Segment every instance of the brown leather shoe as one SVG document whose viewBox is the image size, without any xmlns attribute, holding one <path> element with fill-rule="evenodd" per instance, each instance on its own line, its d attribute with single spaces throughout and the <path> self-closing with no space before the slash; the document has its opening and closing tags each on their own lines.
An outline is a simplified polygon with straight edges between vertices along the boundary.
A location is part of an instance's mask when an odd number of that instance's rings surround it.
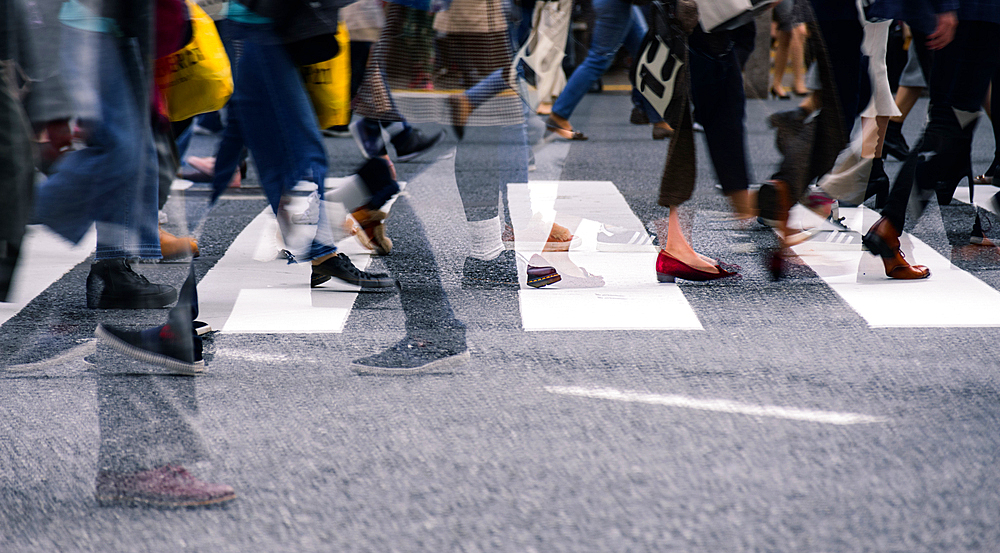
<svg viewBox="0 0 1000 553">
<path fill-rule="evenodd" d="M 384 212 L 379 210 L 369 210 L 365 208 L 360 208 L 351 214 L 361 227 L 369 244 L 365 247 L 371 247 L 377 255 L 389 255 L 393 246 L 391 239 L 386 234 L 384 222 L 388 215 Z"/>
<path fill-rule="evenodd" d="M 196 257 L 200 256 L 197 241 L 190 237 L 177 237 L 161 229 L 160 228 L 159 233 L 161 252 L 164 260 L 171 260 L 182 259 L 188 257 Z"/>
<path fill-rule="evenodd" d="M 921 279 L 929 277 L 930 271 L 926 266 L 918 265 L 910 265 L 905 259 L 900 249 L 899 237 L 902 233 L 897 231 L 886 217 L 882 217 L 872 226 L 862 240 L 865 247 L 875 255 L 879 255 L 883 261 L 886 275 L 891 278 L 898 279 Z"/>
</svg>

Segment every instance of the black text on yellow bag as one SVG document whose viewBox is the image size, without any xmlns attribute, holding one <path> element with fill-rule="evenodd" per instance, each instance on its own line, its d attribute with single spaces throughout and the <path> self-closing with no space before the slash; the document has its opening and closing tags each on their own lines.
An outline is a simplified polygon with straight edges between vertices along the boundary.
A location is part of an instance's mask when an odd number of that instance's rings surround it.
<svg viewBox="0 0 1000 553">
<path fill-rule="evenodd" d="M 233 82 L 230 63 L 214 23 L 199 6 L 188 0 L 187 4 L 191 15 L 193 37 L 190 43 L 182 49 L 156 61 L 156 84 L 163 94 L 169 119 L 173 121 L 184 120 L 199 114 L 215 111 L 223 107 L 233 92 Z"/>
</svg>

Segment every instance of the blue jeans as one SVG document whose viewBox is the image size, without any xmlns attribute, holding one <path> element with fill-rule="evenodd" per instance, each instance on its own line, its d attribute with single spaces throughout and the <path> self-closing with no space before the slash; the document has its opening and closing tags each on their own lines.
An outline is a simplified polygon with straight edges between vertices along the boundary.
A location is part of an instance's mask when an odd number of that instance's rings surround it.
<svg viewBox="0 0 1000 553">
<path fill-rule="evenodd" d="M 157 221 L 158 187 L 158 167 L 149 114 L 149 74 L 142 66 L 137 40 L 120 39 L 108 34 L 84 31 L 69 27 L 62 27 L 61 65 L 66 89 L 72 96 L 81 127 L 86 133 L 87 147 L 67 154 L 57 165 L 58 172 L 38 187 L 33 220 L 44 224 L 71 242 L 78 243 L 95 222 L 97 230 L 96 260 L 130 258 L 157 259 L 161 257 Z"/>
<path fill-rule="evenodd" d="M 607 70 L 614 60 L 618 50 L 623 44 L 633 56 L 638 55 L 640 46 L 648 30 L 644 17 L 638 7 L 619 0 L 594 0 L 593 4 L 596 15 L 596 19 L 590 47 L 587 56 L 571 75 L 565 87 L 553 105 L 552 112 L 562 118 L 569 119 L 576 107 L 590 88 Z M 633 89 L 632 100 L 634 106 L 644 109 L 652 122 L 657 122 L 662 120 L 659 116 L 637 92 Z"/>
<path fill-rule="evenodd" d="M 228 104 L 230 117 L 224 135 L 237 134 L 251 151 L 266 196 L 274 212 L 278 214 L 282 196 L 286 194 L 301 180 L 317 183 L 320 199 L 324 193 L 324 180 L 327 169 L 326 155 L 317 119 L 298 70 L 270 24 L 248 24 L 226 21 L 229 39 L 242 41 L 243 51 L 234 71 L 234 92 Z M 320 210 L 318 229 L 308 254 L 296 261 L 318 258 L 337 251 L 324 210 Z M 216 166 L 216 187 L 220 175 L 232 175 L 237 157 L 220 151 L 219 156 L 224 159 L 225 167 Z"/>
</svg>

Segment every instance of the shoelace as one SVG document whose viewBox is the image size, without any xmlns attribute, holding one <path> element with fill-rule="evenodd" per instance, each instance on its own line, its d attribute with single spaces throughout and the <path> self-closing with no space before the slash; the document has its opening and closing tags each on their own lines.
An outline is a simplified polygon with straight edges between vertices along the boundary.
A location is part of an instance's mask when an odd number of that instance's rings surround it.
<svg viewBox="0 0 1000 553">
<path fill-rule="evenodd" d="M 126 268 L 128 273 L 129 273 L 135 278 L 143 282 L 144 283 L 149 284 L 149 280 L 143 275 L 134 271 L 129 263 L 124 263 Z"/>
</svg>

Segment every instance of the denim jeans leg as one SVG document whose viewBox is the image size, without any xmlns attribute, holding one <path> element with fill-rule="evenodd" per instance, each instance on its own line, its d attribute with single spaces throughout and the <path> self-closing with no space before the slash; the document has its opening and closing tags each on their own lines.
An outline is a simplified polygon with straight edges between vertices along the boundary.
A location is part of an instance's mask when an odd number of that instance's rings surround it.
<svg viewBox="0 0 1000 553">
<path fill-rule="evenodd" d="M 617 51 L 622 44 L 633 21 L 632 5 L 620 0 L 595 0 L 593 4 L 597 15 L 590 48 L 584 61 L 573 73 L 554 104 L 552 112 L 562 118 L 569 119 L 576 107 L 595 81 L 602 76 L 614 60 Z"/>
<path fill-rule="evenodd" d="M 240 126 L 244 140 L 253 154 L 262 186 L 273 210 L 277 213 L 281 198 L 301 180 L 317 183 L 322 198 L 327 167 L 326 154 L 314 111 L 303 86 L 299 72 L 271 27 L 267 25 L 244 25 L 232 24 L 234 38 L 243 39 L 244 48 L 235 84 L 238 96 L 232 111 Z M 319 236 L 320 241 L 313 244 L 309 258 L 315 258 L 337 251 L 334 244 L 324 242 L 324 236 Z M 324 228 L 325 219 L 321 209 L 319 227 Z"/>
<path fill-rule="evenodd" d="M 157 162 L 147 108 L 142 99 L 148 98 L 136 43 L 125 43 L 112 35 L 82 31 L 65 26 L 61 56 L 67 87 L 81 116 L 80 124 L 87 134 L 87 147 L 69 154 L 58 164 L 58 172 L 39 187 L 34 217 L 74 244 L 80 241 L 92 223 L 97 223 L 98 243 L 96 259 L 133 258 L 155 259 L 160 257 L 157 223 Z"/>
</svg>

